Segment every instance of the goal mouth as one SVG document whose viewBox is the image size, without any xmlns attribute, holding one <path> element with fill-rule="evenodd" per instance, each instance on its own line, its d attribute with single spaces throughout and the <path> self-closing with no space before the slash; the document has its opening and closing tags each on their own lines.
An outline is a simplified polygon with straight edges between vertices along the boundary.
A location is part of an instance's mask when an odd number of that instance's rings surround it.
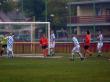
<svg viewBox="0 0 110 82">
<path fill-rule="evenodd" d="M 0 35 L 4 35 L 3 36 L 6 35 L 8 36 L 9 33 L 13 33 L 14 35 L 14 47 L 13 49 L 15 54 L 33 54 L 38 53 L 40 52 L 41 54 L 41 49 L 39 48 L 42 48 L 38 45 L 32 43 L 39 43 L 39 40 L 42 34 L 45 34 L 48 39 L 48 43 L 50 46 L 49 42 L 50 44 L 50 22 L 0 22 Z M 48 53 L 50 53 L 50 50 L 48 46 Z M 0 36 L 0 40 L 2 37 L 2 36 Z"/>
</svg>

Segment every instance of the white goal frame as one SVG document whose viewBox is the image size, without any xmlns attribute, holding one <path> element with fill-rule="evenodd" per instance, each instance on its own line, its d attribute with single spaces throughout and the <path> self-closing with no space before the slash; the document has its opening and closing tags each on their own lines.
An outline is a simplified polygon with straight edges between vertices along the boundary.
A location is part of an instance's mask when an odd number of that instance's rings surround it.
<svg viewBox="0 0 110 82">
<path fill-rule="evenodd" d="M 48 32 L 48 53 L 50 56 L 50 22 L 0 22 L 0 26 L 2 24 L 3 25 L 8 24 L 15 25 L 13 24 L 20 25 L 24 24 L 27 25 L 31 25 L 31 44 L 33 41 L 33 34 L 32 36 L 33 28 L 33 24 L 47 24 Z"/>
</svg>

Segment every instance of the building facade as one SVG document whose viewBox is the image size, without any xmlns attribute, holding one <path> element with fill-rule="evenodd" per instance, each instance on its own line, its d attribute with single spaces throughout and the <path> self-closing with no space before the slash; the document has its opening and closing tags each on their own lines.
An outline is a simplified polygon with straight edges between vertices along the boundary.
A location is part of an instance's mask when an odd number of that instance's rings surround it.
<svg viewBox="0 0 110 82">
<path fill-rule="evenodd" d="M 68 17 L 68 22 L 67 26 L 70 27 L 72 27 L 73 30 L 77 32 L 78 35 L 82 35 L 86 33 L 85 32 L 86 30 L 90 30 L 90 31 L 93 36 L 97 36 L 96 35 L 98 31 L 102 31 L 104 35 L 105 38 L 103 39 L 107 40 L 105 41 L 110 40 L 109 38 L 110 34 L 110 0 L 94 0 L 90 1 L 86 1 L 78 2 L 74 2 L 68 3 L 68 6 L 70 6 L 72 12 L 73 9 L 76 10 L 76 14 L 74 15 L 70 14 L 69 19 Z"/>
</svg>

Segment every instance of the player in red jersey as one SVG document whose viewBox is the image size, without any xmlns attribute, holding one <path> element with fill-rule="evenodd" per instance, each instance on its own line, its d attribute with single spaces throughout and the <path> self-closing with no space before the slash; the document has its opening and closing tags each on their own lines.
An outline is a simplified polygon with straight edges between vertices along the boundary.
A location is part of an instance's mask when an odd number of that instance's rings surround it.
<svg viewBox="0 0 110 82">
<path fill-rule="evenodd" d="M 47 57 L 48 55 L 48 48 L 47 50 L 48 46 L 48 40 L 45 35 L 44 33 L 40 39 L 40 41 L 39 41 L 42 48 L 42 50 L 44 57 Z"/>
<path fill-rule="evenodd" d="M 87 55 L 91 56 L 92 54 L 89 49 L 91 40 L 91 36 L 89 31 L 88 30 L 85 38 L 85 42 L 84 51 L 85 49 L 84 53 L 84 57 L 89 56 Z"/>
</svg>

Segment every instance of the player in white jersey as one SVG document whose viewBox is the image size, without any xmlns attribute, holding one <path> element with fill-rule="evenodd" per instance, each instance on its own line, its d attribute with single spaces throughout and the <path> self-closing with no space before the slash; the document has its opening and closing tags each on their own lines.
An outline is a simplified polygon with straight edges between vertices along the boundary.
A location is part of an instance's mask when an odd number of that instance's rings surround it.
<svg viewBox="0 0 110 82">
<path fill-rule="evenodd" d="M 50 54 L 53 55 L 55 54 L 55 35 L 53 31 L 54 30 L 51 30 L 50 39 Z"/>
<path fill-rule="evenodd" d="M 14 37 L 10 32 L 10 34 L 7 38 L 7 54 L 9 58 L 12 58 L 13 56 L 13 45 L 14 41 L 13 37 Z"/>
<path fill-rule="evenodd" d="M 102 50 L 101 52 L 103 45 L 103 36 L 101 32 L 102 31 L 99 31 L 97 39 L 98 39 L 97 48 L 98 52 L 98 56 L 101 56 L 101 54 Z"/>
<path fill-rule="evenodd" d="M 72 60 L 74 60 L 74 56 L 75 54 L 79 54 L 81 60 L 85 59 L 84 58 L 82 54 L 80 52 L 80 45 L 76 37 L 75 38 L 75 34 L 72 39 L 73 41 L 74 46 L 72 50 Z"/>
</svg>

